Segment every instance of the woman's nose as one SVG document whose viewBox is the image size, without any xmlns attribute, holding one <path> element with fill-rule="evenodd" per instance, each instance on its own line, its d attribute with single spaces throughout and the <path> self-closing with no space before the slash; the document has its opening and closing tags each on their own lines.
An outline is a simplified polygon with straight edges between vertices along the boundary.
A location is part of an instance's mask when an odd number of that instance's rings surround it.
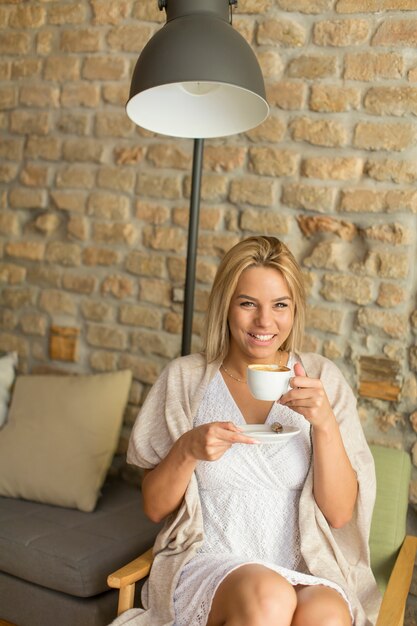
<svg viewBox="0 0 417 626">
<path fill-rule="evenodd" d="M 256 320 L 259 326 L 266 327 L 269 325 L 271 318 L 271 311 L 267 308 L 262 307 L 258 307 L 257 312 L 257 316 Z"/>
</svg>

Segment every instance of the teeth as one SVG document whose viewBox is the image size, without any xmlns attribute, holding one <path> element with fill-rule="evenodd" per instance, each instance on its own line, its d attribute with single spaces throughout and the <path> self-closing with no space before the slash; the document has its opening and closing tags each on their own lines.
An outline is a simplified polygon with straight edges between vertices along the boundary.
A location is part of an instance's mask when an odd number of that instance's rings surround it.
<svg viewBox="0 0 417 626">
<path fill-rule="evenodd" d="M 252 336 L 261 341 L 268 341 L 272 339 L 274 335 L 273 334 L 267 335 L 261 335 L 250 333 Z"/>
</svg>

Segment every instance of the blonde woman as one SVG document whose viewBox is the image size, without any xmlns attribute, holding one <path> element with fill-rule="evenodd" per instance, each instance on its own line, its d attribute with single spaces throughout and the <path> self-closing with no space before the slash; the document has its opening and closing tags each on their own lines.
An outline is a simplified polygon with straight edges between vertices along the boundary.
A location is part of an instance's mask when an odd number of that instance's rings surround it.
<svg viewBox="0 0 417 626">
<path fill-rule="evenodd" d="M 145 511 L 153 521 L 166 521 L 155 545 L 155 561 L 142 598 L 144 609 L 132 609 L 116 622 L 156 626 L 373 626 L 380 599 L 369 565 L 368 537 L 375 494 L 375 479 L 372 458 L 360 426 L 353 394 L 335 364 L 322 356 L 299 352 L 304 329 L 305 299 L 301 270 L 286 245 L 272 237 L 258 236 L 244 240 L 228 251 L 216 274 L 208 306 L 204 353 L 176 359 L 164 370 L 150 392 L 133 429 L 127 460 L 147 470 L 142 485 Z M 291 389 L 273 403 L 254 399 L 246 383 L 246 370 L 249 363 L 278 363 L 292 369 Z M 246 424 L 266 424 L 274 422 L 297 427 L 300 433 L 280 445 L 259 444 L 241 430 Z"/>
</svg>

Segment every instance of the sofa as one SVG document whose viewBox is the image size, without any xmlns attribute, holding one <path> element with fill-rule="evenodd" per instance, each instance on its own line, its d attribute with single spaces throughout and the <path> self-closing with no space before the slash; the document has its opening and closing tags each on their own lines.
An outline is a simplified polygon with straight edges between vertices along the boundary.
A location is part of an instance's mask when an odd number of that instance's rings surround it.
<svg viewBox="0 0 417 626">
<path fill-rule="evenodd" d="M 108 587 L 106 580 L 109 573 L 151 546 L 159 528 L 143 515 L 139 484 L 127 484 L 111 466 L 119 439 L 131 383 L 130 370 L 85 376 L 36 375 L 18 376 L 10 385 L 10 376 L 6 376 L 9 393 L 3 393 L 2 399 L 7 405 L 0 433 L 0 619 L 21 626 L 75 626 L 104 626 L 110 623 L 117 613 L 117 593 Z M 2 381 L 2 361 L 0 357 L 0 386 Z"/>
</svg>

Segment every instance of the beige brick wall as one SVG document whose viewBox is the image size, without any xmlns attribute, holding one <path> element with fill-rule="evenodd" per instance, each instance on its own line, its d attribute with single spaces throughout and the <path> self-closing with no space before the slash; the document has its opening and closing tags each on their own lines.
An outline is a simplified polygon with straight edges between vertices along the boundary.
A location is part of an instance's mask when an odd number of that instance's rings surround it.
<svg viewBox="0 0 417 626">
<path fill-rule="evenodd" d="M 417 0 L 240 0 L 233 24 L 255 49 L 265 76 L 271 115 L 263 125 L 239 136 L 205 142 L 194 345 L 197 350 L 210 286 L 220 256 L 242 237 L 259 232 L 277 235 L 290 245 L 304 269 L 309 291 L 309 318 L 305 347 L 335 359 L 359 396 L 361 417 L 369 440 L 410 450 L 417 465 L 417 312 L 416 291 L 417 169 Z M 60 370 L 74 372 L 94 372 L 130 367 L 135 375 L 121 448 L 125 446 L 130 426 L 147 390 L 167 361 L 179 354 L 192 151 L 192 141 L 158 136 L 132 125 L 124 111 L 132 69 L 143 46 L 164 20 L 155 0 L 39 0 L 0 0 L 0 350 L 18 350 L 21 371 Z M 61 355 L 50 348 L 52 328 L 75 328 L 76 349 Z M 411 501 L 417 504 L 417 468 L 411 491 Z"/>
</svg>

